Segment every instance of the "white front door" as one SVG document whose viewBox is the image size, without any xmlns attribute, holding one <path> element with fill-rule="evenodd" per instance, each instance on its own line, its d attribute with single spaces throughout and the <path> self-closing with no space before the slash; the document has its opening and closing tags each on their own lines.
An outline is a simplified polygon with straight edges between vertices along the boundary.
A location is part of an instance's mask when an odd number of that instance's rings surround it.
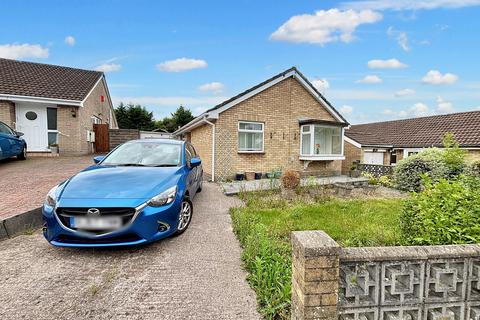
<svg viewBox="0 0 480 320">
<path fill-rule="evenodd" d="M 27 151 L 49 151 L 48 144 L 47 115 L 47 110 L 46 106 L 28 105 L 24 105 L 16 104 L 16 130 L 24 133 L 23 139 L 27 142 Z"/>
<path fill-rule="evenodd" d="M 383 165 L 383 153 L 381 152 L 365 152 L 364 155 L 364 164 L 370 164 L 379 165 Z"/>
</svg>

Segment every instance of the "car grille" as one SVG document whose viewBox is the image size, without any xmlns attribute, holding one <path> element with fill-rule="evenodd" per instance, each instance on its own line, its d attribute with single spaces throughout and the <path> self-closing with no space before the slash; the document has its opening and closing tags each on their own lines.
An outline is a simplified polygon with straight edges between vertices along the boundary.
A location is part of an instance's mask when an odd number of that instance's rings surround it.
<svg viewBox="0 0 480 320">
<path fill-rule="evenodd" d="M 72 217 L 87 216 L 89 208 L 57 208 L 56 211 L 58 217 L 62 224 L 66 227 L 73 230 L 80 230 L 75 228 L 70 225 L 70 218 Z M 131 222 L 136 212 L 134 208 L 96 208 L 100 211 L 98 216 L 118 216 L 122 218 L 122 226 L 124 226 Z M 106 233 L 111 232 L 111 230 L 82 230 L 83 231 L 87 231 L 94 234 L 99 235 Z"/>
<path fill-rule="evenodd" d="M 111 244 L 121 242 L 133 242 L 141 240 L 142 238 L 135 234 L 128 234 L 120 236 L 112 237 L 102 239 L 96 239 L 82 238 L 66 235 L 61 235 L 55 240 L 62 243 L 81 244 Z"/>
</svg>

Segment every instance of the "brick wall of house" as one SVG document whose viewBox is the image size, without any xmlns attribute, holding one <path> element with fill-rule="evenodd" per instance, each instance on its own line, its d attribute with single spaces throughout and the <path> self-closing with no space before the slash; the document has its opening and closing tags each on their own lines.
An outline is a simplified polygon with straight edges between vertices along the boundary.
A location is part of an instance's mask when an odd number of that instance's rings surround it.
<svg viewBox="0 0 480 320">
<path fill-rule="evenodd" d="M 190 141 L 199 155 L 202 161 L 202 165 L 205 175 L 210 178 L 212 174 L 212 129 L 211 125 L 203 125 L 203 126 L 196 128 L 193 132 L 189 137 Z"/>
<path fill-rule="evenodd" d="M 467 160 L 474 161 L 480 161 L 480 150 L 468 150 L 468 151 L 466 156 Z"/>
<path fill-rule="evenodd" d="M 233 177 L 237 171 L 248 171 L 267 172 L 279 167 L 286 169 L 294 169 L 320 175 L 338 175 L 341 171 L 341 161 L 334 161 L 312 162 L 305 170 L 303 161 L 299 161 L 300 145 L 300 133 L 299 118 L 309 118 L 336 121 L 328 112 L 296 79 L 289 78 L 244 101 L 222 113 L 216 123 L 216 153 L 215 158 L 216 178 L 223 179 Z M 241 120 L 264 122 L 264 153 L 259 154 L 245 153 L 238 153 L 238 123 Z M 196 140 L 195 135 L 198 129 L 191 133 L 192 141 Z M 201 156 L 204 160 L 208 155 L 199 151 Z"/>
<path fill-rule="evenodd" d="M 93 131 L 93 122 L 91 117 L 95 116 L 101 119 L 103 123 L 110 123 L 110 106 L 104 81 L 100 81 L 89 96 L 84 103 L 83 107 L 79 107 L 59 105 L 57 112 L 57 119 L 58 129 L 61 133 L 59 136 L 59 149 L 61 154 L 77 155 L 93 153 L 93 143 L 87 142 L 87 131 Z M 101 95 L 105 97 L 104 102 L 101 102 Z M 75 118 L 72 114 L 73 111 L 76 115 Z"/>
<path fill-rule="evenodd" d="M 84 137 L 80 137 L 78 107 L 62 105 L 58 105 L 57 112 L 57 128 L 59 132 L 58 137 L 59 150 L 60 154 L 80 154 L 80 138 L 86 139 L 86 133 Z M 72 113 L 76 114 L 75 118 Z"/>
<path fill-rule="evenodd" d="M 362 155 L 362 149 L 355 146 L 346 141 L 344 141 L 344 149 L 345 159 L 342 163 L 342 174 L 347 175 L 349 172 L 354 161 L 361 161 Z"/>
<path fill-rule="evenodd" d="M 101 119 L 103 123 L 110 123 L 110 106 L 108 101 L 106 88 L 103 81 L 100 81 L 91 93 L 84 103 L 83 107 L 79 109 L 79 113 L 78 115 L 80 123 L 79 124 L 80 136 L 83 136 L 85 138 L 80 139 L 80 153 L 91 153 L 93 149 L 92 147 L 92 143 L 86 141 L 86 134 L 87 130 L 93 131 L 93 122 L 91 118 L 93 115 Z M 104 102 L 101 101 L 101 96 L 104 96 Z"/>
<path fill-rule="evenodd" d="M 15 105 L 13 102 L 2 100 L 0 100 L 0 121 L 4 122 L 5 123 L 13 129 L 15 129 L 15 125 L 14 124 L 16 120 L 15 119 Z"/>
</svg>

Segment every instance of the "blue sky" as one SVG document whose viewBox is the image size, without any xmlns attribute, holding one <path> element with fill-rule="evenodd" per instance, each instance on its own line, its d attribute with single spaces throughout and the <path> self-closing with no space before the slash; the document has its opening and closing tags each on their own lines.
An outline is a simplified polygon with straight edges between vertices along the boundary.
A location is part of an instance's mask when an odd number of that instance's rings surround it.
<svg viewBox="0 0 480 320">
<path fill-rule="evenodd" d="M 363 1 L 246 1 L 45 1 L 3 1 L 3 7 L 16 14 L 3 15 L 0 30 L 0 57 L 94 69 L 104 70 L 114 101 L 142 103 L 159 119 L 172 112 L 181 103 L 196 114 L 292 66 L 297 66 L 352 123 L 357 123 L 480 109 L 479 55 L 480 51 L 480 0 L 397 1 L 393 0 Z"/>
</svg>

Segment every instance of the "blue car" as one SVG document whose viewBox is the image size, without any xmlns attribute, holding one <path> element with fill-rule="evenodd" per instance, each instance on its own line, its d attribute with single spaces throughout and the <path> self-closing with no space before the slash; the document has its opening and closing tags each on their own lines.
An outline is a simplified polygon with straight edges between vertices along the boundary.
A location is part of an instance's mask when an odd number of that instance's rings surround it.
<svg viewBox="0 0 480 320">
<path fill-rule="evenodd" d="M 0 121 L 0 160 L 16 156 L 17 159 L 24 160 L 26 159 L 27 146 L 25 141 L 20 137 L 24 134 L 14 130 L 4 123 Z"/>
<path fill-rule="evenodd" d="M 47 196 L 43 206 L 44 236 L 52 245 L 67 247 L 95 247 L 135 245 L 152 242 L 169 236 L 183 233 L 189 226 L 193 212 L 192 200 L 202 188 L 203 172 L 201 161 L 194 148 L 189 142 L 163 139 L 147 139 L 130 141 L 119 146 L 104 157 L 94 157 L 95 165 L 89 167 L 51 189 Z"/>
</svg>

